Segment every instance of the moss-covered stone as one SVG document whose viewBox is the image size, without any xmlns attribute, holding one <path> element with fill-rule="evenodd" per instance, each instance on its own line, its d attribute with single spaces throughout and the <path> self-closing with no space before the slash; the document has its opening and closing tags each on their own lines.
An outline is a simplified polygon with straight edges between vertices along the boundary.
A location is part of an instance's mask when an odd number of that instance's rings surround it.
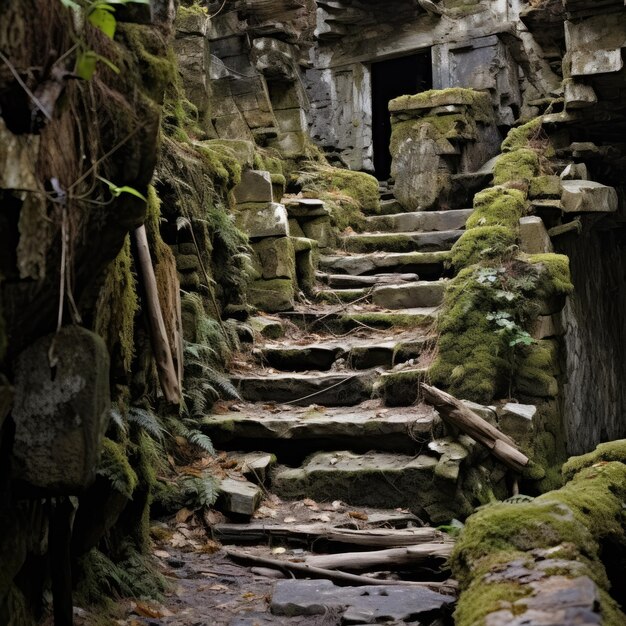
<svg viewBox="0 0 626 626">
<path fill-rule="evenodd" d="M 457 270 L 488 259 L 501 258 L 508 254 L 511 254 L 516 243 L 515 231 L 502 226 L 478 226 L 465 232 L 452 248 L 450 262 Z"/>
<path fill-rule="evenodd" d="M 512 181 L 529 181 L 539 174 L 540 170 L 540 162 L 539 157 L 536 151 L 528 148 L 522 148 L 502 154 L 496 161 L 494 168 L 494 185 L 500 185 Z"/>
<path fill-rule="evenodd" d="M 600 559 L 602 545 L 611 545 L 622 554 L 626 553 L 626 527 L 622 505 L 626 497 L 626 465 L 620 462 L 603 462 L 581 470 L 561 489 L 547 493 L 530 502 L 515 504 L 499 504 L 486 507 L 469 518 L 454 551 L 451 561 L 454 575 L 460 582 L 462 591 L 455 616 L 457 626 L 482 626 L 487 615 L 503 608 L 515 607 L 517 614 L 526 612 L 525 603 L 515 601 L 536 594 L 537 588 L 519 578 L 506 575 L 508 565 L 526 569 L 538 580 L 556 574 L 545 569 L 545 558 L 554 559 L 560 573 L 573 578 L 586 575 L 599 587 L 603 624 L 618 625 L 626 619 L 613 599 L 608 595 L 609 583 L 607 573 Z M 591 458 L 580 461 L 574 459 L 571 468 L 587 464 Z"/>
<path fill-rule="evenodd" d="M 473 119 L 487 123 L 493 121 L 493 110 L 490 96 L 488 93 L 465 88 L 454 87 L 440 90 L 430 90 L 418 94 L 401 96 L 390 101 L 389 110 L 392 114 L 402 111 L 412 111 L 450 105 L 463 105 L 471 107 Z"/>
<path fill-rule="evenodd" d="M 294 285 L 292 281 L 288 279 L 274 279 L 272 280 L 258 280 L 253 282 L 250 287 L 248 293 L 248 297 L 250 304 L 262 311 L 270 313 L 289 310 L 293 309 L 294 303 Z"/>
<path fill-rule="evenodd" d="M 622 439 L 601 444 L 593 451 L 587 454 L 570 458 L 563 466 L 562 471 L 565 479 L 570 480 L 580 471 L 586 468 L 598 465 L 601 466 L 605 463 L 614 461 L 626 464 L 626 439 Z"/>
<path fill-rule="evenodd" d="M 519 220 L 526 212 L 526 201 L 525 194 L 519 190 L 498 186 L 483 190 L 474 196 L 474 211 L 467 220 L 466 228 L 470 229 L 480 226 L 501 226 L 506 227 L 513 231 L 517 229 Z"/>
<path fill-rule="evenodd" d="M 542 129 L 542 117 L 537 117 L 522 125 L 511 129 L 502 144 L 501 151 L 505 153 L 515 151 L 521 148 L 526 148 L 533 140 L 538 139 Z"/>
<path fill-rule="evenodd" d="M 534 177 L 530 182 L 529 195 L 530 198 L 561 198 L 562 186 L 560 177 L 553 175 L 543 175 Z"/>
</svg>

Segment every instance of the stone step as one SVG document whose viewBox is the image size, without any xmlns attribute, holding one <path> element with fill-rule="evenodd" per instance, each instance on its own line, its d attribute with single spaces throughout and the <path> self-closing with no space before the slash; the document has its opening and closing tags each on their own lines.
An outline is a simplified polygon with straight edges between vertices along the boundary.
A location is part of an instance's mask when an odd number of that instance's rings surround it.
<svg viewBox="0 0 626 626">
<path fill-rule="evenodd" d="M 423 404 L 410 407 L 391 410 L 384 408 L 378 400 L 351 407 L 329 407 L 315 406 L 298 407 L 289 405 L 237 404 L 237 411 L 210 415 L 202 419 L 201 429 L 220 449 L 259 450 L 275 453 L 282 462 L 300 463 L 309 454 L 322 450 L 348 449 L 359 452 L 366 452 L 373 449 L 416 454 L 423 440 L 429 440 L 436 414 L 430 406 Z"/>
<path fill-rule="evenodd" d="M 318 281 L 334 289 L 356 289 L 388 284 L 397 284 L 401 282 L 415 282 L 419 278 L 417 274 L 401 274 L 397 273 L 387 274 L 378 274 L 371 276 L 354 276 L 342 274 L 330 274 L 319 272 L 315 275 Z"/>
<path fill-rule="evenodd" d="M 467 454 L 466 449 L 459 445 L 455 453 L 438 457 L 437 453 L 423 453 L 416 456 L 378 452 L 358 454 L 349 451 L 321 452 L 310 457 L 304 466 L 297 468 L 278 468 L 273 476 L 273 491 L 283 498 L 301 498 L 308 497 L 318 501 L 329 501 L 340 500 L 354 506 L 382 506 L 390 508 L 407 508 L 423 519 L 436 523 L 445 522 L 471 512 L 469 503 L 457 487 L 458 468 Z"/>
<path fill-rule="evenodd" d="M 380 215 L 367 217 L 367 229 L 371 231 L 394 232 L 437 231 L 445 231 L 463 229 L 467 220 L 474 209 L 460 209 L 443 211 L 400 212 L 395 215 Z"/>
<path fill-rule="evenodd" d="M 377 375 L 375 371 L 367 370 L 365 371 L 348 371 L 337 373 L 314 372 L 305 374 L 289 373 L 237 375 L 231 377 L 231 381 L 245 401 L 262 402 L 290 403 L 303 406 L 314 404 L 325 406 L 352 406 L 370 398 Z"/>
<path fill-rule="evenodd" d="M 408 252 L 429 252 L 450 250 L 463 233 L 463 230 L 448 230 L 444 231 L 418 232 L 374 233 L 368 232 L 342 237 L 339 245 L 348 252 L 363 253 L 382 251 L 401 253 Z"/>
<path fill-rule="evenodd" d="M 382 252 L 345 255 L 329 255 L 320 257 L 320 269 L 332 273 L 341 273 L 355 275 L 371 275 L 380 272 L 387 272 L 417 273 L 421 280 L 436 280 L 442 277 L 444 273 L 444 263 L 450 256 L 449 250 L 439 252 L 423 252 L 389 253 Z"/>
<path fill-rule="evenodd" d="M 368 310 L 352 310 L 348 307 L 347 311 L 338 312 L 321 310 L 305 311 L 292 311 L 280 313 L 280 317 L 310 332 L 329 332 L 337 334 L 344 333 L 356 328 L 370 327 L 378 329 L 401 328 L 419 328 L 432 326 L 436 322 L 437 316 L 437 309 L 433 307 L 407 309 L 392 311 Z"/>
<path fill-rule="evenodd" d="M 420 398 L 419 389 L 420 382 L 427 382 L 429 379 L 429 369 L 424 367 L 419 368 L 401 369 L 382 373 L 377 380 L 375 390 L 376 395 L 382 399 L 385 406 L 394 407 L 404 407 L 411 406 Z"/>
<path fill-rule="evenodd" d="M 447 281 L 443 280 L 437 281 L 422 281 L 393 285 L 387 285 L 375 287 L 372 293 L 372 301 L 374 305 L 394 310 L 421 307 L 437 307 L 442 303 Z"/>
<path fill-rule="evenodd" d="M 371 302 L 372 298 L 372 287 L 367 288 L 347 289 L 322 289 L 315 291 L 314 296 L 317 302 L 326 302 L 330 304 L 342 303 L 353 303 L 357 301 L 362 302 Z"/>
<path fill-rule="evenodd" d="M 426 336 L 419 337 L 413 332 L 409 335 L 405 334 L 397 338 L 389 337 L 375 337 L 364 339 L 359 338 L 342 341 L 331 341 L 300 345 L 268 345 L 254 351 L 255 358 L 261 363 L 277 370 L 302 372 L 313 370 L 326 371 L 339 361 L 343 361 L 349 369 L 359 370 L 380 367 L 390 368 L 400 363 L 419 358 L 424 351 L 434 347 L 435 338 Z"/>
</svg>

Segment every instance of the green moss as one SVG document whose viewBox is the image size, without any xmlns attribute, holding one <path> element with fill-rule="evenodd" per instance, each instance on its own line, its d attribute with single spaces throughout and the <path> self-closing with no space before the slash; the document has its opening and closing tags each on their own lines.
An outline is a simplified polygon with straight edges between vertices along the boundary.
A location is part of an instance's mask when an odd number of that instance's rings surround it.
<svg viewBox="0 0 626 626">
<path fill-rule="evenodd" d="M 515 385 L 518 390 L 528 394 L 542 397 L 551 396 L 556 396 L 558 392 L 558 384 L 555 376 L 558 372 L 558 361 L 557 346 L 554 341 L 544 340 L 523 348 L 518 359 L 518 365 L 515 378 Z"/>
<path fill-rule="evenodd" d="M 494 184 L 497 185 L 513 181 L 529 181 L 534 177 L 538 175 L 540 171 L 540 162 L 539 157 L 536 151 L 526 148 L 522 148 L 514 151 L 502 154 L 497 159 L 494 168 Z"/>
<path fill-rule="evenodd" d="M 350 227 L 358 230 L 362 228 L 365 220 L 363 212 L 376 213 L 380 211 L 380 203 L 378 181 L 368 174 L 318 164 L 314 165 L 310 164 L 306 171 L 301 174 L 299 181 L 305 196 L 318 197 L 326 202 L 331 211 L 331 219 L 335 227 L 340 231 Z"/>
<path fill-rule="evenodd" d="M 560 177 L 552 175 L 544 175 L 533 178 L 530 182 L 529 197 L 534 198 L 561 198 L 562 186 Z"/>
<path fill-rule="evenodd" d="M 450 262 L 457 270 L 488 259 L 500 258 L 512 252 L 516 243 L 515 232 L 502 226 L 479 226 L 466 231 L 454 245 L 452 249 Z"/>
<path fill-rule="evenodd" d="M 537 117 L 521 126 L 511 129 L 502 144 L 501 149 L 502 152 L 511 152 L 519 149 L 528 147 L 529 143 L 539 137 L 542 129 L 542 117 Z"/>
<path fill-rule="evenodd" d="M 161 103 L 165 92 L 168 87 L 176 83 L 177 78 L 176 71 L 177 65 L 173 49 L 170 47 L 166 56 L 162 55 L 163 43 L 162 34 L 156 29 L 147 27 L 143 25 L 126 22 L 122 23 L 118 22 L 116 35 L 130 51 L 136 63 L 136 68 L 140 72 L 143 85 L 148 88 L 150 94 L 156 102 Z"/>
<path fill-rule="evenodd" d="M 571 457 L 563 466 L 562 472 L 566 480 L 571 480 L 575 474 L 586 468 L 596 465 L 614 461 L 626 464 L 626 439 L 623 439 L 600 444 L 594 451 L 587 454 L 579 456 Z"/>
<path fill-rule="evenodd" d="M 537 298 L 547 300 L 555 296 L 560 296 L 567 295 L 573 292 L 574 287 L 571 281 L 571 277 L 569 263 L 569 258 L 565 255 L 549 253 L 529 255 L 528 260 L 536 269 L 539 273 L 540 278 L 536 294 Z"/>
<path fill-rule="evenodd" d="M 505 609 L 515 611 L 512 603 L 530 595 L 531 590 L 519 584 L 511 582 L 487 583 L 478 580 L 459 600 L 453 617 L 457 626 L 482 626 L 486 616 L 495 611 Z"/>
<path fill-rule="evenodd" d="M 459 139 L 474 140 L 478 136 L 475 121 L 469 116 L 465 114 L 452 114 L 450 115 L 430 115 L 416 119 L 392 122 L 392 133 L 390 143 L 390 150 L 393 156 L 407 139 L 413 138 L 416 140 L 428 138 L 437 141 L 452 139 Z"/>
<path fill-rule="evenodd" d="M 516 231 L 520 218 L 526 213 L 526 200 L 523 191 L 498 186 L 481 191 L 474 198 L 474 211 L 467 220 L 466 228 L 470 229 L 479 226 L 502 226 Z"/>
<path fill-rule="evenodd" d="M 103 442 L 102 455 L 97 470 L 98 475 L 105 477 L 111 482 L 112 487 L 128 498 L 130 499 L 138 483 L 137 475 L 131 466 L 127 457 L 126 452 L 122 444 L 115 442 L 106 437 Z"/>
<path fill-rule="evenodd" d="M 198 142 L 194 144 L 194 148 L 202 159 L 215 186 L 225 191 L 228 191 L 238 184 L 241 180 L 242 165 L 237 156 L 236 147 L 231 146 L 217 140 L 211 140 L 200 143 Z"/>
<path fill-rule="evenodd" d="M 490 96 L 488 93 L 465 88 L 454 87 L 440 90 L 431 90 L 413 95 L 404 95 L 390 101 L 389 110 L 393 113 L 403 111 L 426 109 L 449 105 L 464 105 L 469 107 L 471 116 L 478 121 L 489 123 L 494 120 L 493 109 Z"/>
<path fill-rule="evenodd" d="M 519 593 L 532 587 L 516 582 L 516 588 L 505 588 L 503 595 L 494 584 L 494 574 L 502 570 L 501 565 L 520 562 L 531 571 L 537 562 L 545 558 L 536 550 L 551 549 L 550 556 L 560 568 L 560 573 L 573 576 L 587 575 L 598 585 L 601 597 L 601 609 L 605 624 L 623 624 L 624 618 L 617 605 L 608 595 L 609 583 L 606 572 L 600 560 L 600 545 L 611 545 L 616 550 L 625 550 L 626 544 L 623 503 L 626 499 L 626 465 L 620 462 L 607 462 L 581 470 L 561 489 L 547 493 L 528 503 L 491 505 L 479 511 L 468 519 L 451 557 L 452 573 L 460 582 L 462 591 L 454 621 L 459 626 L 478 626 L 483 623 L 486 615 L 501 608 L 497 603 L 503 600 L 511 602 L 520 597 Z M 482 611 L 481 602 L 492 596 L 496 602 L 484 602 L 486 610 Z"/>
<path fill-rule="evenodd" d="M 103 337 L 113 361 L 118 355 L 125 372 L 130 372 L 134 351 L 134 321 L 139 308 L 129 235 L 127 235 L 122 248 L 115 260 L 110 265 L 95 308 L 96 314 L 94 325 L 94 331 Z"/>
</svg>

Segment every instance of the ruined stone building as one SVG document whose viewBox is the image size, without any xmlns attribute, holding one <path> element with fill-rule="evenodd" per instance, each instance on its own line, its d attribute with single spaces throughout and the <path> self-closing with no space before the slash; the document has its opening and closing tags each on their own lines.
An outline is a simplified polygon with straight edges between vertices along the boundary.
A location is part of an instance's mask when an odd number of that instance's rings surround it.
<svg viewBox="0 0 626 626">
<path fill-rule="evenodd" d="M 487 626 L 626 624 L 626 525 L 623 509 L 626 491 L 626 0 L 0 0 L 0 624 L 221 624 L 372 623 Z M 296 565 L 292 581 L 228 565 L 215 585 L 205 586 L 207 570 L 259 556 Z M 334 575 L 302 581 L 304 563 L 327 572 L 338 568 L 341 582 L 382 588 L 365 601 L 359 587 L 338 588 Z M 248 557 L 223 551 L 217 541 L 264 544 Z M 274 539 L 300 552 L 270 551 Z M 396 550 L 376 562 L 375 547 Z M 178 599 L 170 585 L 181 571 Z M 333 541 L 354 551 L 337 555 Z M 366 571 L 384 571 L 372 582 Z"/>
</svg>

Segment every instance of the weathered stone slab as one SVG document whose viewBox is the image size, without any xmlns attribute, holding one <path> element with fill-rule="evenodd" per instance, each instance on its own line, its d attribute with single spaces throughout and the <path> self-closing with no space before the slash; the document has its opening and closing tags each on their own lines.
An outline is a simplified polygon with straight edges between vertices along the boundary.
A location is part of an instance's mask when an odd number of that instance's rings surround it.
<svg viewBox="0 0 626 626">
<path fill-rule="evenodd" d="M 275 374 L 260 376 L 236 376 L 231 379 L 245 400 L 252 401 L 292 402 L 295 404 L 308 406 L 313 403 L 325 406 L 351 406 L 370 398 L 372 391 L 374 374 L 370 372 L 348 372 L 337 374 L 322 374 L 316 372 L 312 374 Z"/>
<path fill-rule="evenodd" d="M 251 305 L 262 311 L 269 313 L 292 310 L 294 306 L 294 285 L 291 279 L 274 279 L 272 280 L 260 280 L 254 281 L 248 290 L 248 299 Z"/>
<path fill-rule="evenodd" d="M 363 253 L 379 251 L 383 252 L 429 252 L 450 250 L 463 233 L 460 229 L 449 231 L 421 232 L 375 233 L 369 233 L 357 234 L 341 238 L 341 244 L 345 251 Z"/>
<path fill-rule="evenodd" d="M 498 409 L 499 424 L 502 431 L 513 438 L 518 444 L 525 445 L 530 442 L 534 429 L 534 421 L 537 414 L 537 407 L 534 405 L 529 405 L 514 403 L 508 403 Z"/>
<path fill-rule="evenodd" d="M 240 515 L 249 517 L 253 515 L 260 503 L 262 495 L 262 491 L 258 486 L 247 481 L 241 481 L 229 478 L 221 480 L 219 489 L 220 493 L 216 504 L 217 508 L 228 514 Z"/>
<path fill-rule="evenodd" d="M 537 216 L 526 216 L 519 219 L 519 227 L 520 247 L 522 251 L 528 254 L 535 254 L 553 252 L 553 248 L 552 243 L 544 224 L 543 220 Z"/>
<path fill-rule="evenodd" d="M 348 256 L 321 256 L 320 261 L 320 268 L 330 272 L 343 273 L 354 275 L 371 274 L 380 270 L 392 270 L 411 271 L 413 267 L 420 276 L 426 271 L 436 273 L 443 270 L 443 264 L 450 256 L 448 251 L 423 253 L 419 252 L 403 253 L 383 253 L 355 254 Z"/>
<path fill-rule="evenodd" d="M 587 108 L 597 103 L 598 99 L 593 87 L 571 80 L 564 81 L 564 90 L 565 106 L 566 110 L 575 109 Z"/>
<path fill-rule="evenodd" d="M 262 485 L 266 483 L 270 469 L 276 464 L 276 456 L 266 452 L 250 452 L 246 453 L 240 452 L 236 453 L 230 453 L 227 457 L 236 461 L 244 477 L 248 479 L 251 483 Z"/>
<path fill-rule="evenodd" d="M 445 290 L 445 281 L 420 281 L 417 282 L 394 285 L 380 286 L 375 288 L 373 292 L 373 303 L 378 306 L 389 309 L 395 310 L 400 309 L 424 307 L 436 307 L 441 304 Z"/>
<path fill-rule="evenodd" d="M 587 166 L 583 163 L 571 163 L 565 167 L 560 176 L 562 180 L 589 180 L 588 170 Z"/>
<path fill-rule="evenodd" d="M 562 203 L 564 212 L 578 213 L 579 212 L 613 212 L 617 211 L 618 205 L 618 197 L 615 189 L 593 181 L 581 180 L 563 180 L 563 186 Z"/>
<path fill-rule="evenodd" d="M 250 202 L 261 203 L 266 202 L 271 204 L 274 200 L 270 172 L 258 170 L 245 170 L 241 176 L 241 182 L 232 190 L 237 204 L 241 204 Z"/>
<path fill-rule="evenodd" d="M 238 227 L 249 235 L 251 239 L 278 236 L 287 236 L 290 234 L 287 213 L 285 208 L 282 204 L 274 203 L 264 203 L 253 205 L 247 205 L 243 207 L 239 207 L 236 214 L 236 220 Z"/>
<path fill-rule="evenodd" d="M 408 213 L 401 213 L 394 215 L 388 215 L 374 216 L 367 218 L 368 229 L 374 231 L 397 232 L 428 231 L 443 231 L 458 230 L 464 228 L 467 220 L 474 209 L 461 209 L 459 210 L 437 211 L 428 211 Z"/>
<path fill-rule="evenodd" d="M 317 275 L 318 280 L 332 288 L 343 289 L 371 287 L 377 285 L 391 285 L 404 282 L 415 282 L 419 278 L 417 274 L 378 274 L 371 276 L 355 276 L 339 274 L 326 274 L 319 272 Z"/>
<path fill-rule="evenodd" d="M 202 431 L 211 437 L 214 442 L 224 446 L 239 445 L 252 446 L 263 440 L 265 449 L 275 449 L 274 442 L 290 442 L 301 450 L 308 441 L 311 448 L 328 444 L 366 451 L 375 447 L 380 450 L 400 451 L 410 453 L 416 449 L 415 435 L 424 436 L 431 431 L 435 414 L 431 407 L 423 404 L 417 406 L 388 410 L 379 405 L 369 406 L 315 408 L 292 406 L 279 406 L 271 410 L 261 405 L 243 405 L 241 411 L 207 416 L 202 421 Z"/>
<path fill-rule="evenodd" d="M 358 454 L 346 451 L 316 453 L 300 468 L 278 470 L 273 479 L 273 488 L 279 496 L 290 498 L 309 497 L 322 501 L 332 501 L 338 499 L 356 506 L 406 507 L 417 514 L 429 515 L 436 522 L 449 520 L 472 510 L 464 496 L 457 491 L 457 485 L 448 480 L 435 480 L 434 470 L 440 460 L 436 457 L 425 453 L 417 456 L 377 452 Z"/>
<path fill-rule="evenodd" d="M 14 474 L 17 478 L 52 493 L 74 493 L 88 486 L 94 478 L 103 438 L 109 419 L 110 398 L 109 391 L 109 355 L 101 337 L 85 329 L 77 327 L 65 327 L 58 333 L 40 339 L 19 355 L 15 367 L 15 400 L 12 414 L 15 422 Z M 49 356 L 51 353 L 55 360 L 51 367 Z"/>
<path fill-rule="evenodd" d="M 289 198 L 284 201 L 284 203 L 290 218 L 306 218 L 311 219 L 311 218 L 328 216 L 330 215 L 330 211 L 322 200 L 303 198 Z"/>
<path fill-rule="evenodd" d="M 391 620 L 419 620 L 420 616 L 427 615 L 429 620 L 437 610 L 443 611 L 452 605 L 455 599 L 427 589 L 386 585 L 362 587 L 339 587 L 327 580 L 285 580 L 277 582 L 271 601 L 271 610 L 275 615 L 296 616 L 326 615 L 331 610 L 344 612 L 342 623 L 347 624 L 381 623 Z"/>
</svg>

